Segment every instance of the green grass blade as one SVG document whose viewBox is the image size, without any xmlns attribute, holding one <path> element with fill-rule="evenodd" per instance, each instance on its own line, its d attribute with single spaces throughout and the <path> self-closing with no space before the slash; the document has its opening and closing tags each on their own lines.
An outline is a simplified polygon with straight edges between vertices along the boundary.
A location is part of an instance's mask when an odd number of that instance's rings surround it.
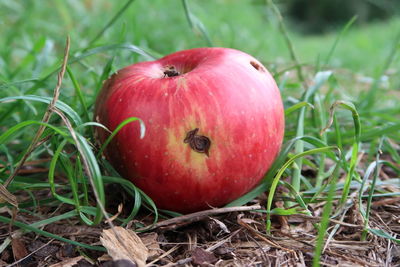
<svg viewBox="0 0 400 267">
<path fill-rule="evenodd" d="M 297 110 L 303 107 L 309 107 L 313 109 L 315 107 L 312 104 L 304 101 L 297 103 L 294 105 L 286 109 L 285 110 L 285 117 Z"/>
<path fill-rule="evenodd" d="M 309 102 L 312 95 L 331 77 L 332 73 L 331 71 L 325 71 L 319 72 L 315 75 L 314 81 L 314 85 L 309 88 L 304 94 L 302 101 L 305 102 Z M 294 170 L 291 182 L 292 186 L 298 191 L 300 191 L 300 184 L 301 178 L 300 180 L 302 165 L 302 158 L 298 158 L 296 162 L 297 168 Z M 297 123 L 296 136 L 304 136 L 305 134 L 304 125 L 306 108 L 302 107 L 299 112 Z M 302 141 L 298 141 L 295 146 L 295 153 L 298 154 L 304 152 L 304 144 Z"/>
<path fill-rule="evenodd" d="M 337 147 L 333 146 L 329 146 L 325 147 L 312 149 L 308 151 L 297 154 L 288 160 L 279 170 L 272 182 L 268 197 L 267 204 L 267 210 L 268 212 L 271 210 L 273 198 L 277 187 L 281 177 L 285 170 L 299 158 L 312 154 L 325 153 L 332 150 L 337 149 Z M 269 214 L 267 213 L 267 231 L 270 231 L 271 223 Z M 295 187 L 294 190 L 298 191 Z"/>
<path fill-rule="evenodd" d="M 328 124 L 325 128 L 320 131 L 324 133 L 326 129 L 330 127 L 333 122 L 333 116 L 336 108 L 341 107 L 352 112 L 352 114 L 354 125 L 354 139 L 352 147 L 352 151 L 349 168 L 347 174 L 343 191 L 340 203 L 344 204 L 347 199 L 349 193 L 350 187 L 351 182 L 353 178 L 355 168 L 357 164 L 357 160 L 358 156 L 360 139 L 361 133 L 361 125 L 359 115 L 355 107 L 351 102 L 343 101 L 336 101 L 331 107 L 330 111 L 331 115 L 330 116 L 330 120 Z"/>
<path fill-rule="evenodd" d="M 68 239 L 42 230 L 36 227 L 18 221 L 12 220 L 6 217 L 2 216 L 0 216 L 0 222 L 2 222 L 6 224 L 11 224 L 22 229 L 26 231 L 30 231 L 43 236 L 61 241 L 66 243 L 84 248 L 90 249 L 92 250 L 105 252 L 106 250 L 105 248 L 97 246 L 93 246 L 89 245 L 79 242 Z"/>
<path fill-rule="evenodd" d="M 87 50 L 70 59 L 68 64 L 71 64 L 79 61 L 87 57 L 104 52 L 112 50 L 127 50 L 138 54 L 144 57 L 145 59 L 150 60 L 154 60 L 158 57 L 149 52 L 135 45 L 127 43 L 123 43 L 121 44 L 115 44 L 98 46 Z M 58 68 L 56 69 L 51 71 L 50 74 L 46 75 L 46 76 L 50 75 L 54 73 L 58 70 Z"/>
<path fill-rule="evenodd" d="M 211 47 L 214 45 L 213 44 L 207 30 L 206 29 L 204 25 L 191 11 L 188 5 L 188 4 L 187 0 L 182 0 L 182 2 L 187 20 L 189 24 L 189 25 L 196 34 L 197 30 L 203 37 L 209 47 Z"/>
<path fill-rule="evenodd" d="M 318 148 L 327 147 L 328 145 L 320 140 L 314 137 L 308 136 L 300 136 L 292 139 L 285 143 L 282 147 L 280 153 L 268 171 L 266 175 L 259 185 L 241 197 L 233 201 L 226 205 L 226 207 L 230 207 L 239 206 L 243 205 L 251 201 L 264 192 L 269 188 L 272 182 L 275 175 L 281 167 L 284 164 L 289 153 L 296 143 L 296 142 L 300 140 L 308 143 Z M 330 157 L 330 158 L 335 160 L 338 157 L 331 151 L 327 151 L 324 153 Z"/>
<path fill-rule="evenodd" d="M 140 125 L 140 138 L 143 138 L 145 134 L 145 126 L 142 120 L 138 118 L 134 117 L 133 117 L 126 119 L 117 126 L 116 128 L 106 140 L 102 145 L 98 152 L 97 157 L 100 157 L 104 150 L 118 132 L 126 125 L 132 122 L 139 121 Z"/>
<path fill-rule="evenodd" d="M 400 122 L 396 123 L 388 123 L 385 125 L 380 126 L 372 129 L 370 129 L 363 131 L 361 135 L 360 140 L 365 142 L 370 140 L 384 135 L 389 136 L 396 134 L 400 132 Z"/>
<path fill-rule="evenodd" d="M 105 81 L 110 75 L 113 67 L 114 59 L 116 57 L 113 57 L 109 60 L 108 60 L 102 71 L 102 73 L 99 78 L 96 87 L 96 91 L 94 95 L 97 96 L 99 92 L 99 91 L 102 87 L 102 86 Z M 92 102 L 93 103 L 94 103 L 96 99 L 93 99 Z M 93 104 L 91 104 L 91 105 L 92 106 Z"/>
<path fill-rule="evenodd" d="M 329 63 L 336 48 L 340 40 L 346 33 L 349 29 L 354 23 L 357 19 L 358 17 L 359 16 L 355 15 L 348 21 L 340 32 L 337 36 L 328 54 L 327 55 L 323 64 L 324 67 L 326 67 Z"/>
<path fill-rule="evenodd" d="M 316 93 L 314 97 L 314 101 L 315 109 L 313 109 L 313 113 L 315 129 L 322 129 L 327 123 L 326 113 L 323 107 L 323 104 L 319 93 Z M 322 186 L 323 180 L 325 176 L 326 156 L 325 154 L 322 154 L 319 159 L 319 165 L 317 169 L 318 169 L 315 181 L 315 187 L 319 188 Z M 323 133 L 320 137 L 323 142 L 326 143 L 328 141 L 326 133 Z"/>
<path fill-rule="evenodd" d="M 129 7 L 134 1 L 135 0 L 128 0 L 125 4 L 111 19 L 99 32 L 89 43 L 89 45 L 93 44 L 94 43 L 99 39 L 101 38 L 101 37 L 105 32 L 108 29 L 121 17 L 123 13 L 127 11 Z"/>
<path fill-rule="evenodd" d="M 400 239 L 398 239 L 394 237 L 388 233 L 381 229 L 378 229 L 368 228 L 368 231 L 373 234 L 395 242 L 395 243 L 400 244 Z"/>
<path fill-rule="evenodd" d="M 57 149 L 54 153 L 54 154 L 50 163 L 48 174 L 48 178 L 52 195 L 57 199 L 62 202 L 71 205 L 75 205 L 75 201 L 73 199 L 67 198 L 58 194 L 57 194 L 56 190 L 55 177 L 56 166 L 58 159 L 59 158 L 64 147 L 67 143 L 67 140 L 63 140 L 58 146 Z"/>
<path fill-rule="evenodd" d="M 93 220 L 93 224 L 97 224 L 101 222 L 103 215 L 100 204 L 104 206 L 105 200 L 104 183 L 103 185 L 102 175 L 96 158 L 91 147 L 87 141 L 83 136 L 78 133 L 76 133 L 77 138 L 79 143 L 82 155 L 81 154 L 82 160 L 86 160 L 93 180 L 93 186 L 92 190 L 95 190 L 98 198 L 97 201 L 101 203 L 97 203 L 97 212 L 95 217 Z"/>
<path fill-rule="evenodd" d="M 44 123 L 40 121 L 28 120 L 30 121 L 25 121 L 17 124 L 9 129 L 1 135 L 0 136 L 0 144 L 3 144 L 8 141 L 11 137 L 19 132 L 22 128 L 33 125 L 42 125 L 65 137 L 69 136 L 68 135 L 65 131 L 57 127 L 47 123 Z"/>
<path fill-rule="evenodd" d="M 125 225 L 135 217 L 139 210 L 142 204 L 142 199 L 141 194 L 137 187 L 135 186 L 129 181 L 125 179 L 117 177 L 106 176 L 102 176 L 105 183 L 110 183 L 119 184 L 134 198 L 134 202 L 133 207 L 130 214 L 129 213 L 128 217 L 123 220 L 123 224 L 121 225 Z"/>
<path fill-rule="evenodd" d="M 8 103 L 17 100 L 35 101 L 44 103 L 48 104 L 52 101 L 52 97 L 48 97 L 33 95 L 26 95 L 22 96 L 14 96 L 10 97 L 0 98 L 0 103 Z M 78 125 L 82 124 L 82 121 L 80 117 L 70 106 L 63 102 L 59 100 L 58 100 L 55 105 L 56 107 L 66 114 L 73 120 L 76 125 Z"/>
<path fill-rule="evenodd" d="M 380 88 L 380 80 L 381 78 L 389 68 L 392 64 L 396 57 L 396 55 L 399 49 L 400 41 L 400 31 L 399 31 L 396 36 L 394 40 L 392 48 L 389 53 L 381 69 L 377 74 L 375 77 L 370 89 L 365 97 L 360 103 L 360 110 L 367 113 L 372 109 L 376 102 L 378 98 L 376 97 L 378 92 Z"/>
<path fill-rule="evenodd" d="M 324 206 L 322 214 L 322 218 L 318 228 L 318 234 L 315 247 L 313 258 L 313 267 L 320 266 L 320 258 L 322 253 L 325 237 L 329 223 L 329 218 L 332 211 L 333 205 L 333 198 L 335 194 L 337 181 L 339 176 L 339 168 L 335 168 L 335 172 L 334 172 L 332 177 L 333 177 L 329 184 L 330 184 L 330 186 L 326 203 Z"/>
<path fill-rule="evenodd" d="M 18 86 L 18 85 L 22 85 L 28 83 L 36 82 L 40 79 L 34 78 L 30 78 L 32 79 L 27 79 L 18 81 L 10 82 L 0 82 L 0 89 L 5 89 Z"/>
<path fill-rule="evenodd" d="M 88 108 L 85 100 L 80 86 L 72 72 L 71 68 L 67 66 L 66 69 L 71 80 L 73 84 L 75 91 L 76 95 L 77 95 L 80 102 L 82 106 L 81 110 L 83 110 L 84 117 L 86 121 L 90 121 L 89 113 L 88 112 Z"/>
<path fill-rule="evenodd" d="M 21 62 L 17 68 L 11 73 L 10 77 L 11 79 L 17 75 L 21 70 L 27 68 L 30 63 L 34 62 L 36 58 L 35 55 L 41 50 L 42 50 L 45 45 L 46 39 L 46 38 L 42 36 L 35 42 L 33 47 L 31 51 L 21 60 Z"/>
</svg>

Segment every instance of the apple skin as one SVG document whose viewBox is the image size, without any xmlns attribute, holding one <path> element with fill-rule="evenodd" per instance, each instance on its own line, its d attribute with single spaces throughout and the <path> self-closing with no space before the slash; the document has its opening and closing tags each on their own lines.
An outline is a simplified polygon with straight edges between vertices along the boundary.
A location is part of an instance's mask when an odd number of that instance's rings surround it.
<svg viewBox="0 0 400 267">
<path fill-rule="evenodd" d="M 113 131 L 121 122 L 130 117 L 137 117 L 143 120 L 146 127 L 145 137 L 141 140 L 139 123 L 133 122 L 123 127 L 106 149 L 105 156 L 121 175 L 130 180 L 152 198 L 158 207 L 182 213 L 187 213 L 224 205 L 246 193 L 259 183 L 279 152 L 284 134 L 284 110 L 279 90 L 273 78 L 263 65 L 250 55 L 237 50 L 226 48 L 195 48 L 174 53 L 155 61 L 137 63 L 124 68 L 113 75 L 105 82 L 95 104 L 95 120 Z M 110 134 L 100 128 L 96 128 L 96 134 L 101 144 Z"/>
</svg>

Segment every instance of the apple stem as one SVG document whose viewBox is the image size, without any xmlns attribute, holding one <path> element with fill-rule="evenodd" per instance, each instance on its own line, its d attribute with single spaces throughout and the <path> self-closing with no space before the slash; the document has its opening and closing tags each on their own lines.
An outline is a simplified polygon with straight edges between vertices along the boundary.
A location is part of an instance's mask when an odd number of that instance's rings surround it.
<svg viewBox="0 0 400 267">
<path fill-rule="evenodd" d="M 164 71 L 163 74 L 164 72 L 164 77 L 170 77 L 179 76 L 180 74 L 176 69 L 174 66 L 166 66 Z"/>
</svg>

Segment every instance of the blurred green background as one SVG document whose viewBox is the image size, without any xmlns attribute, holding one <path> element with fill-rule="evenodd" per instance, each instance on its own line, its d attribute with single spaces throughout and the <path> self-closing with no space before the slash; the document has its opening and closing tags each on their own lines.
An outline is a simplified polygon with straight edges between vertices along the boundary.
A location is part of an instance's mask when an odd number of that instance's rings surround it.
<svg viewBox="0 0 400 267">
<path fill-rule="evenodd" d="M 88 0 L 44 0 L 40 1 L 26 0 L 1 0 L 0 5 L 0 72 L 3 77 L 12 78 L 16 75 L 28 78 L 17 70 L 29 61 L 34 76 L 43 74 L 44 69 L 59 60 L 66 35 L 70 33 L 72 41 L 72 51 L 78 51 L 94 45 L 128 43 L 152 50 L 162 55 L 183 49 L 208 45 L 199 33 L 194 34 L 187 21 L 181 1 L 173 0 L 135 0 L 127 9 L 94 43 L 90 43 L 113 16 L 125 5 L 126 1 Z M 346 22 L 357 14 L 357 21 L 340 41 L 331 62 L 333 67 L 347 69 L 373 76 L 375 69 L 382 64 L 400 28 L 400 18 L 396 16 L 400 1 L 382 0 L 334 0 L 330 1 L 304 0 L 282 0 L 276 2 L 283 15 L 301 63 L 312 64 L 327 55 L 336 37 Z M 285 64 L 290 62 L 288 50 L 279 31 L 276 19 L 264 0 L 203 0 L 201 1 L 188 1 L 191 11 L 204 26 L 215 46 L 233 47 L 245 51 L 270 64 Z M 116 59 L 117 64 L 121 67 L 137 60 L 136 55 L 121 52 Z M 40 52 L 41 58 L 29 60 L 25 57 L 35 49 Z M 92 69 L 100 67 L 93 64 Z"/>
</svg>

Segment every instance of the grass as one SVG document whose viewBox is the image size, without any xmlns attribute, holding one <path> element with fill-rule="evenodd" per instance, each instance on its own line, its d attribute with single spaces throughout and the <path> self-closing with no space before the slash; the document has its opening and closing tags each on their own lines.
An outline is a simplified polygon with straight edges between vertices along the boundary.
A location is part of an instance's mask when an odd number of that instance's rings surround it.
<svg viewBox="0 0 400 267">
<path fill-rule="evenodd" d="M 100 152 L 94 148 L 93 127 L 103 127 L 91 120 L 96 96 L 103 80 L 119 68 L 138 61 L 151 59 L 182 49 L 211 45 L 237 48 L 253 55 L 265 63 L 275 77 L 281 90 L 286 110 L 286 127 L 285 142 L 280 155 L 260 185 L 244 196 L 233 202 L 229 206 L 245 204 L 269 189 L 269 195 L 266 208 L 268 231 L 272 227 L 270 215 L 311 214 L 310 206 L 326 201 L 321 222 L 314 225 L 318 231 L 313 264 L 318 265 L 328 236 L 333 236 L 337 228 L 328 228 L 330 218 L 345 216 L 348 206 L 360 202 L 360 215 L 364 218 L 363 239 L 372 234 L 399 243 L 394 234 L 385 229 L 370 226 L 371 206 L 375 198 L 400 196 L 397 192 L 390 192 L 382 185 L 385 181 L 378 170 L 385 164 L 396 176 L 391 178 L 395 187 L 399 188 L 400 109 L 398 105 L 400 80 L 398 76 L 400 64 L 399 56 L 400 34 L 400 18 L 368 25 L 354 25 L 352 20 L 342 28 L 322 36 L 303 36 L 291 30 L 290 21 L 280 19 L 279 9 L 269 6 L 241 1 L 183 1 L 130 1 L 114 3 L 107 1 L 57 1 L 45 5 L 36 1 L 20 2 L 5 0 L 0 3 L 0 77 L 0 180 L 10 193 L 1 188 L 0 195 L 4 200 L 0 207 L 15 210 L 15 194 L 18 198 L 19 214 L 28 214 L 36 219 L 26 224 L 11 216 L 0 216 L 0 221 L 7 224 L 11 223 L 25 233 L 32 232 L 89 249 L 102 251 L 102 247 L 88 245 L 46 232 L 40 227 L 62 220 L 78 218 L 82 224 L 95 225 L 112 216 L 103 210 L 108 203 L 104 188 L 109 184 L 119 184 L 135 201 L 126 216 L 119 216 L 113 223 L 126 225 L 138 214 L 140 207 L 144 205 L 158 216 L 158 212 L 152 201 L 139 189 L 119 176 L 107 162 L 98 156 Z M 71 37 L 69 57 L 59 96 L 53 96 L 67 34 Z M 21 162 L 34 169 L 38 166 L 30 163 L 41 160 L 39 166 L 46 169 L 45 173 L 39 171 L 16 176 L 10 183 L 6 182 Z M 285 186 L 289 193 L 278 196 L 286 200 L 285 209 L 273 206 L 273 198 L 278 186 Z M 38 213 L 43 205 L 53 212 L 64 211 L 55 215 Z M 11 242 L 9 237 L 1 240 L 0 252 L 4 251 Z M 304 172 L 308 168 L 315 171 L 315 177 L 305 177 Z M 45 199 L 37 196 L 45 190 L 52 193 Z M 137 118 L 131 118 L 120 124 L 139 123 Z"/>
</svg>

